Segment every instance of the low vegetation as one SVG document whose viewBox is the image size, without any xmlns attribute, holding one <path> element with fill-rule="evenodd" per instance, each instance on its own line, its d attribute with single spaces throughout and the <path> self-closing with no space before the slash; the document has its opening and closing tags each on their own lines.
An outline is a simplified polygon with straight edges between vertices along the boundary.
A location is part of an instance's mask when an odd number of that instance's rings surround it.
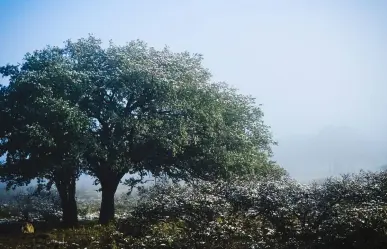
<svg viewBox="0 0 387 249">
<path fill-rule="evenodd" d="M 134 198 L 116 198 L 124 214 L 116 217 L 116 221 L 106 226 L 98 225 L 98 220 L 83 220 L 78 228 L 64 229 L 47 226 L 47 221 L 35 222 L 35 234 L 28 236 L 22 234 L 0 237 L 3 248 L 32 248 L 37 245 L 41 248 L 65 248 L 227 248 L 233 249 L 246 248 L 320 248 L 324 249 L 361 248 L 384 248 L 387 244 L 387 172 L 362 172 L 357 174 L 347 175 L 337 178 L 330 178 L 321 183 L 302 185 L 288 178 L 280 180 L 245 178 L 237 178 L 230 182 L 220 181 L 209 183 L 203 181 L 190 184 L 174 184 L 163 182 L 141 189 Z M 8 211 L 13 207 L 7 206 Z"/>
</svg>

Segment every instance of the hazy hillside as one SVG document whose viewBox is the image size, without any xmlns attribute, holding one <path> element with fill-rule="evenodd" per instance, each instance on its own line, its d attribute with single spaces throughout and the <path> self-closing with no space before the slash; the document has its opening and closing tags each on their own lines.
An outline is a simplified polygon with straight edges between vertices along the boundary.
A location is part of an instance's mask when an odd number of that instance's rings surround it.
<svg viewBox="0 0 387 249">
<path fill-rule="evenodd" d="M 352 129 L 344 127 L 327 127 L 317 134 L 309 136 L 291 136 L 278 139 L 279 145 L 274 150 L 275 158 L 279 164 L 289 171 L 291 175 L 299 180 L 304 181 L 312 179 L 318 179 L 347 172 L 353 172 L 362 169 L 373 170 L 377 170 L 387 162 L 387 142 L 384 137 L 377 141 L 366 138 Z"/>
</svg>

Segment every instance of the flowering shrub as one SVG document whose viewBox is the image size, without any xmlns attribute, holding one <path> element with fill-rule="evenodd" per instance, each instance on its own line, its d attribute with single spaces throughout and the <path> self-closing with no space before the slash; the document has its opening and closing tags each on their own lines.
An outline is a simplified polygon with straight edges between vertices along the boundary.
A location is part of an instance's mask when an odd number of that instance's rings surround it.
<svg viewBox="0 0 387 249">
<path fill-rule="evenodd" d="M 380 248 L 387 245 L 387 207 L 386 203 L 387 193 L 387 174 L 383 172 L 376 173 L 360 172 L 359 174 L 347 175 L 337 178 L 330 178 L 319 184 L 302 185 L 288 178 L 280 180 L 260 179 L 236 179 L 232 181 L 211 183 L 201 182 L 183 185 L 160 184 L 142 192 L 130 219 L 132 224 L 141 222 L 143 229 L 138 234 L 138 243 L 149 248 L 157 248 L 161 245 L 171 248 L 287 248 Z"/>
</svg>

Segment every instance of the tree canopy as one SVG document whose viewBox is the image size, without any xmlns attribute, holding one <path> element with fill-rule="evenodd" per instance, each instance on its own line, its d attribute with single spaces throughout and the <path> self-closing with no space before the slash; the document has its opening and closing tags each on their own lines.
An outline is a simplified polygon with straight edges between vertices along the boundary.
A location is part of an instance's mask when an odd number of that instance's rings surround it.
<svg viewBox="0 0 387 249">
<path fill-rule="evenodd" d="M 263 121 L 263 112 L 252 97 L 241 94 L 224 83 L 212 83 L 210 71 L 202 66 L 202 55 L 185 52 L 175 54 L 168 47 L 158 50 L 139 40 L 120 46 L 111 43 L 105 48 L 100 39 L 91 36 L 74 42 L 69 40 L 64 47 L 49 47 L 26 54 L 22 64 L 2 66 L 0 72 L 3 76 L 10 76 L 10 85 L 1 89 L 1 105 L 6 107 L 0 114 L 1 120 L 8 120 L 0 125 L 1 153 L 8 153 L 5 165 L 6 179 L 19 181 L 36 177 L 46 177 L 46 172 L 74 167 L 95 177 L 101 185 L 102 197 L 100 223 L 106 223 L 114 218 L 114 194 L 125 173 L 137 174 L 142 177 L 149 173 L 156 176 L 163 174 L 175 180 L 190 181 L 194 179 L 212 180 L 237 175 L 255 174 L 260 175 L 274 174 L 281 175 L 285 172 L 270 160 L 272 154 L 271 147 L 274 143 L 269 128 Z M 38 167 L 23 167 L 25 160 L 30 164 L 42 164 Z"/>
</svg>

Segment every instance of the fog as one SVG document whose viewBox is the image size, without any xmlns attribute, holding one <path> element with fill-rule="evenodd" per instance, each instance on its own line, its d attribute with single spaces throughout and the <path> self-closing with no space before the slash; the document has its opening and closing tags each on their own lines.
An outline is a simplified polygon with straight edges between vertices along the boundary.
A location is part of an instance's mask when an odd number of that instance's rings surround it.
<svg viewBox="0 0 387 249">
<path fill-rule="evenodd" d="M 304 181 L 363 169 L 376 170 L 387 163 L 387 21 L 387 1 L 266 1 L 248 0 L 234 1 L 230 0 L 194 1 L 105 1 L 0 1 L 0 19 L 3 29 L 0 35 L 0 65 L 20 62 L 24 54 L 47 44 L 61 45 L 64 40 L 85 37 L 90 32 L 106 41 L 110 39 L 119 44 L 135 39 L 141 39 L 158 48 L 168 44 L 173 51 L 186 50 L 203 54 L 206 66 L 213 72 L 214 80 L 226 82 L 246 93 L 256 97 L 257 103 L 262 103 L 266 123 L 270 125 L 274 137 L 280 144 L 274 148 L 274 159 L 295 178 Z M 82 177 L 81 185 L 88 185 L 92 180 Z M 6 84 L 6 78 L 0 82 Z"/>
<path fill-rule="evenodd" d="M 312 180 L 319 180 L 331 176 L 336 176 L 340 174 L 359 172 L 361 169 L 374 171 L 382 169 L 382 166 L 386 165 L 387 159 L 387 144 L 385 139 L 372 139 L 365 136 L 348 127 L 327 127 L 314 135 L 297 135 L 285 137 L 279 140 L 279 145 L 274 150 L 275 154 L 274 158 L 297 179 L 304 182 Z"/>
</svg>

